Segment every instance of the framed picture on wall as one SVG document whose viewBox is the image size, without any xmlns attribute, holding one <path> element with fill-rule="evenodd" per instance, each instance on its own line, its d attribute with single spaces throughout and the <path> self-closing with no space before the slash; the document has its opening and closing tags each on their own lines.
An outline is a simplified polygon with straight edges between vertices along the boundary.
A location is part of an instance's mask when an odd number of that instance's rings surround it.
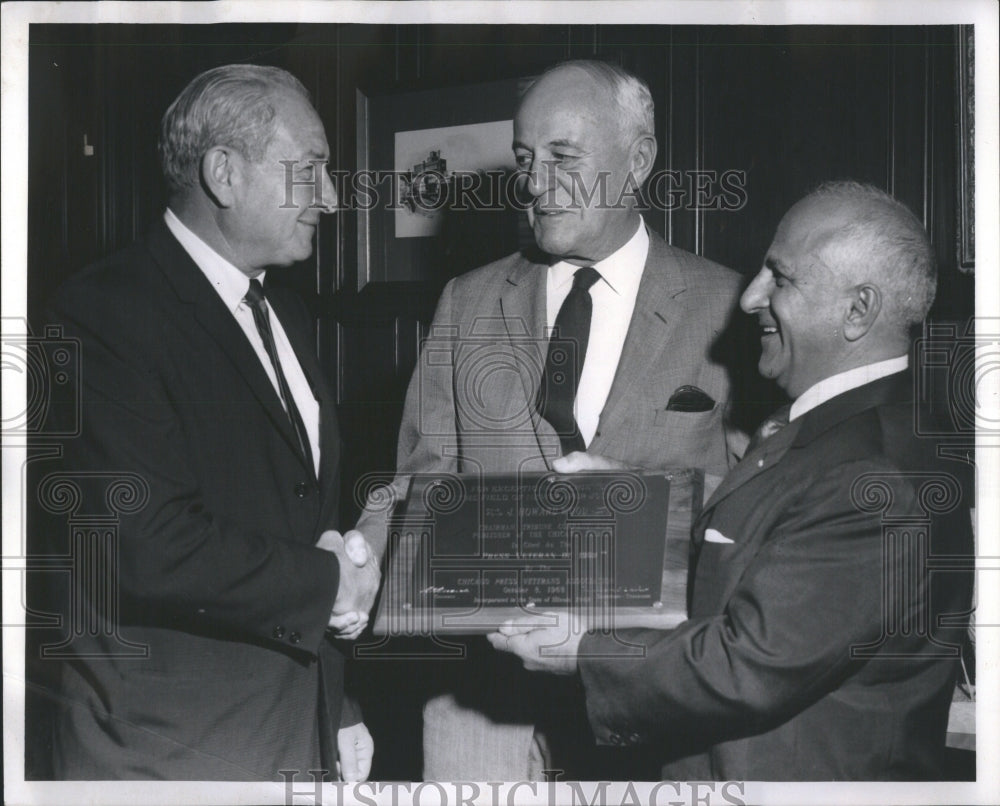
<svg viewBox="0 0 1000 806">
<path fill-rule="evenodd" d="M 518 249 L 518 205 L 511 203 L 518 190 L 512 147 L 513 117 L 518 98 L 527 84 L 527 79 L 509 79 L 491 82 L 381 94 L 357 91 L 358 171 L 351 190 L 358 210 L 358 292 L 369 283 L 418 282 L 438 285 L 455 276 Z"/>
</svg>

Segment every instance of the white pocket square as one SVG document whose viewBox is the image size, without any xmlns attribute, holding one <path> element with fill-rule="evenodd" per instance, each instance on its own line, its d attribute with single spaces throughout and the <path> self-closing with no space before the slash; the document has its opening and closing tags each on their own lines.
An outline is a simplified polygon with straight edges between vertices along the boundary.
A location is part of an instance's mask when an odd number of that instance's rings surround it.
<svg viewBox="0 0 1000 806">
<path fill-rule="evenodd" d="M 733 540 L 725 536 L 717 530 L 709 528 L 705 533 L 704 538 L 706 542 L 726 544 L 733 544 Z"/>
</svg>

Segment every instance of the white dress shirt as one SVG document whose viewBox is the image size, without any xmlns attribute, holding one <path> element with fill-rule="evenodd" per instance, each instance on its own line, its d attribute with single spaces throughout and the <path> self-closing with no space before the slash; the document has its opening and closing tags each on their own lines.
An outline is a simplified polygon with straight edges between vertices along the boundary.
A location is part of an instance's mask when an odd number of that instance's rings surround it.
<svg viewBox="0 0 1000 806">
<path fill-rule="evenodd" d="M 641 217 L 636 233 L 625 245 L 608 257 L 592 265 L 602 277 L 590 290 L 593 305 L 589 340 L 574 406 L 574 415 L 585 443 L 589 446 L 596 432 L 600 415 L 608 398 L 631 320 L 648 251 L 649 239 Z M 549 267 L 547 277 L 547 324 L 551 335 L 559 310 L 572 287 L 573 276 L 578 266 L 562 261 Z"/>
<path fill-rule="evenodd" d="M 183 224 L 168 207 L 163 218 L 168 228 L 210 282 L 248 339 L 270 380 L 280 401 L 281 397 L 276 374 L 269 355 L 254 321 L 252 311 L 243 299 L 248 290 L 250 277 L 221 256 Z M 315 471 L 318 477 L 320 458 L 319 433 L 319 405 L 312 393 L 310 386 L 278 318 L 267 302 L 271 329 L 277 354 L 288 386 L 307 431 L 313 458 Z M 257 277 L 263 284 L 264 272 Z"/>
<path fill-rule="evenodd" d="M 793 420 L 830 399 L 842 393 L 892 374 L 905 370 L 908 366 L 908 354 L 851 369 L 829 377 L 813 385 L 799 396 L 793 403 L 790 410 L 790 420 Z"/>
</svg>

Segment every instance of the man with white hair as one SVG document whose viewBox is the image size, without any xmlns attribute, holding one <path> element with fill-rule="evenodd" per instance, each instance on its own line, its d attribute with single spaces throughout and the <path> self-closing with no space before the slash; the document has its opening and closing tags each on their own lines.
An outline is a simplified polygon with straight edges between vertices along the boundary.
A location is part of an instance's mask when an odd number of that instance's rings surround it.
<svg viewBox="0 0 1000 806">
<path fill-rule="evenodd" d="M 738 274 L 669 245 L 646 227 L 637 207 L 637 194 L 652 171 L 657 150 L 652 97 L 644 82 L 617 66 L 597 61 L 571 61 L 545 71 L 525 93 L 515 114 L 513 151 L 522 179 L 537 251 L 515 254 L 450 281 L 441 296 L 428 340 L 409 387 L 399 437 L 395 494 L 400 498 L 412 473 L 507 473 L 547 470 L 556 458 L 588 450 L 649 469 L 697 467 L 721 476 L 731 463 L 726 429 L 731 380 L 712 350 L 736 306 L 740 281 Z M 515 665 L 478 639 L 466 641 L 461 661 L 444 661 L 435 680 L 445 691 L 424 708 L 424 777 L 436 780 L 517 780 L 540 776 L 546 763 L 567 770 L 556 733 L 533 735 L 533 723 L 540 718 L 556 728 L 570 724 L 565 715 L 580 705 L 568 686 L 560 703 L 545 702 L 560 692 L 538 692 Z M 371 507 L 356 527 L 375 545 L 385 545 L 385 512 Z M 594 774 L 594 766 L 567 774 Z"/>
<path fill-rule="evenodd" d="M 300 81 L 274 66 L 228 65 L 195 76 L 163 117 L 160 150 L 170 205 L 145 239 L 70 278 L 50 303 L 51 320 L 81 344 L 81 435 L 65 442 L 65 472 L 81 490 L 81 507 L 101 507 L 101 479 L 121 479 L 135 496 L 118 521 L 117 543 L 97 564 L 114 569 L 117 597 L 78 568 L 65 623 L 91 626 L 72 635 L 72 656 L 62 663 L 54 753 L 55 776 L 64 779 L 281 780 L 340 773 L 348 781 L 367 777 L 373 744 L 356 708 L 343 701 L 344 654 L 331 637 L 353 638 L 364 627 L 380 574 L 360 535 L 345 541 L 334 528 L 338 517 L 339 438 L 333 394 L 315 355 L 309 317 L 300 299 L 269 282 L 271 273 L 310 256 L 320 216 L 336 209 L 336 195 L 324 168 L 330 152 L 323 126 Z"/>
<path fill-rule="evenodd" d="M 715 490 L 693 529 L 696 552 L 688 620 L 673 631 L 622 630 L 615 636 L 588 633 L 580 621 L 535 630 L 527 621 L 506 624 L 489 638 L 495 647 L 517 654 L 529 669 L 581 676 L 592 730 L 600 743 L 659 746 L 665 760 L 689 757 L 662 770 L 665 777 L 767 780 L 919 780 L 941 778 L 946 728 L 971 588 L 971 484 L 966 463 L 938 458 L 935 440 L 919 437 L 909 354 L 912 328 L 924 319 L 934 298 L 937 271 L 926 231 L 908 209 L 874 187 L 841 181 L 825 185 L 792 207 L 780 223 L 761 270 L 741 297 L 741 308 L 759 321 L 762 349 L 759 371 L 785 389 L 793 402 L 764 423 L 743 458 Z M 617 640 L 646 648 L 642 659 L 617 657 Z M 608 460 L 590 456 L 573 467 L 610 466 Z M 931 571 L 934 558 L 945 558 L 950 567 Z"/>
</svg>

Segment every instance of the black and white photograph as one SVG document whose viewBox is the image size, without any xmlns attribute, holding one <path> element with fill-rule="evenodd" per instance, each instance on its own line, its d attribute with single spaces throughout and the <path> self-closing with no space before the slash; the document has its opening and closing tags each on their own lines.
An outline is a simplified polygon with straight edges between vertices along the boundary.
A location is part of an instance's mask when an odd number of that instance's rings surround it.
<svg viewBox="0 0 1000 806">
<path fill-rule="evenodd" d="M 992 804 L 1000 802 L 1000 204 L 997 3 L 535 0 L 251 3 L 14 2 L 2 4 L 3 758 L 5 803 L 668 806 L 711 804 Z"/>
</svg>

